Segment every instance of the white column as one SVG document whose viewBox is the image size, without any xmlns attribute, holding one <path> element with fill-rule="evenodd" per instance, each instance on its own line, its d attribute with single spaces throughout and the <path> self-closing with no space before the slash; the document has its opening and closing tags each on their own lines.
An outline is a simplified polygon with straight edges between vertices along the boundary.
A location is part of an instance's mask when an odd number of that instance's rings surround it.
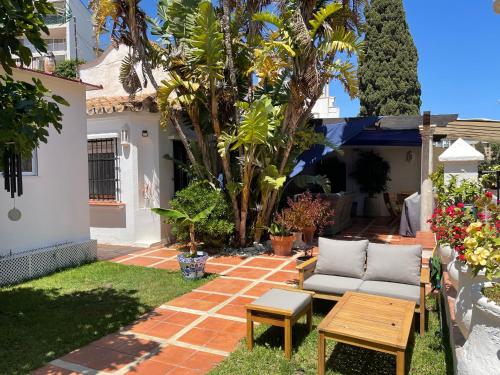
<svg viewBox="0 0 500 375">
<path fill-rule="evenodd" d="M 430 174 L 432 173 L 433 165 L 433 135 L 435 131 L 435 125 L 420 125 L 419 129 L 422 141 L 421 158 L 421 199 L 420 222 L 420 231 L 428 231 L 430 227 L 427 221 L 432 215 L 433 203 L 433 194 L 432 183 L 430 179 Z"/>
</svg>

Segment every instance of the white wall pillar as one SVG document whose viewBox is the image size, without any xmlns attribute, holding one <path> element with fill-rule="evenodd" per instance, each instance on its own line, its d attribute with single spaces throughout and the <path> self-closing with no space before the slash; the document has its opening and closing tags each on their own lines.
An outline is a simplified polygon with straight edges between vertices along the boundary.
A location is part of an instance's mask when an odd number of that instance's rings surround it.
<svg viewBox="0 0 500 375">
<path fill-rule="evenodd" d="M 432 216 L 433 202 L 432 182 L 430 179 L 430 174 L 432 173 L 433 165 L 433 135 L 435 131 L 435 125 L 430 125 L 430 113 L 427 111 L 424 115 L 424 124 L 419 127 L 422 141 L 421 160 L 421 199 L 420 222 L 420 231 L 426 231 L 430 229 L 429 223 L 426 222 Z"/>
<path fill-rule="evenodd" d="M 484 155 L 478 151 L 472 146 L 462 139 L 461 138 L 456 141 L 445 151 L 439 156 L 439 161 L 444 164 L 444 175 L 445 183 L 449 182 L 452 176 L 456 176 L 458 185 L 465 180 L 478 182 L 478 166 L 480 162 L 484 160 Z"/>
</svg>

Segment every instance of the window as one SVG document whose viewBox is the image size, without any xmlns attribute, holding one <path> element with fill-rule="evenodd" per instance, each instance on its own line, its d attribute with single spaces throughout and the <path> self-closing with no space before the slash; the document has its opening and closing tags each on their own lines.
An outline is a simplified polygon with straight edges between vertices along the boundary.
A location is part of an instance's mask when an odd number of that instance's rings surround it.
<svg viewBox="0 0 500 375">
<path fill-rule="evenodd" d="M 119 180 L 118 153 L 117 138 L 103 138 L 99 139 L 88 139 L 88 163 L 89 185 L 89 199 L 96 200 L 108 200 L 119 201 Z"/>
<path fill-rule="evenodd" d="M 38 171 L 37 170 L 37 152 L 35 149 L 32 154 L 32 158 L 23 158 L 21 162 L 22 172 L 23 176 L 36 176 Z M 0 172 L 3 172 L 4 168 L 3 162 L 4 161 L 0 162 Z"/>
</svg>

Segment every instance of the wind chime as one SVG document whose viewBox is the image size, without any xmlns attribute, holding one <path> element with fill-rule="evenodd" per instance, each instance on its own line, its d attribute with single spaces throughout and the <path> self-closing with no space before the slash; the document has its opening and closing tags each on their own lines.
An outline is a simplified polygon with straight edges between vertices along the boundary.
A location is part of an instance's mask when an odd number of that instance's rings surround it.
<svg viewBox="0 0 500 375">
<path fill-rule="evenodd" d="M 8 212 L 8 216 L 10 220 L 14 221 L 18 221 L 21 217 L 21 213 L 15 206 L 15 198 L 16 192 L 19 197 L 23 194 L 22 169 L 22 159 L 20 154 L 16 153 L 11 149 L 5 151 L 3 157 L 3 170 L 4 182 L 5 190 L 10 193 L 12 199 L 14 199 L 14 207 Z"/>
</svg>

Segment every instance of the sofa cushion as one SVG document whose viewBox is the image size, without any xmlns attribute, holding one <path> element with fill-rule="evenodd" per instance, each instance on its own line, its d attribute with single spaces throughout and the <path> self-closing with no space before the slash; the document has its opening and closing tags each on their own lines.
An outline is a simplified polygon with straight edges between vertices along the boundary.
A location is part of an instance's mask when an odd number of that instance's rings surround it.
<svg viewBox="0 0 500 375">
<path fill-rule="evenodd" d="M 364 280 L 379 281 L 385 281 L 415 285 L 420 285 L 420 276 L 422 249 L 420 245 L 393 245 L 370 243 L 367 252 L 367 260 L 366 271 L 364 275 Z"/>
<path fill-rule="evenodd" d="M 327 275 L 331 275 L 358 278 L 362 278 L 364 273 L 364 267 L 366 259 L 366 252 L 368 245 L 368 240 L 354 241 L 349 241 L 335 240 L 319 237 L 319 252 L 317 264 L 315 269 L 315 273 Z"/>
<path fill-rule="evenodd" d="M 328 275 L 320 274 L 313 274 L 303 282 L 303 289 L 313 291 L 319 293 L 325 293 L 330 294 L 341 295 L 348 291 L 356 291 L 362 283 L 361 279 L 346 277 Z"/>
<path fill-rule="evenodd" d="M 271 308 L 289 310 L 294 316 L 305 309 L 305 307 L 312 303 L 312 299 L 311 294 L 303 292 L 286 290 L 273 288 L 260 297 L 256 300 L 249 304 L 250 306 L 255 305 Z"/>
<path fill-rule="evenodd" d="M 377 295 L 408 300 L 416 302 L 418 306 L 420 302 L 420 287 L 415 285 L 403 284 L 381 281 L 363 281 L 357 292 L 360 292 Z"/>
</svg>

